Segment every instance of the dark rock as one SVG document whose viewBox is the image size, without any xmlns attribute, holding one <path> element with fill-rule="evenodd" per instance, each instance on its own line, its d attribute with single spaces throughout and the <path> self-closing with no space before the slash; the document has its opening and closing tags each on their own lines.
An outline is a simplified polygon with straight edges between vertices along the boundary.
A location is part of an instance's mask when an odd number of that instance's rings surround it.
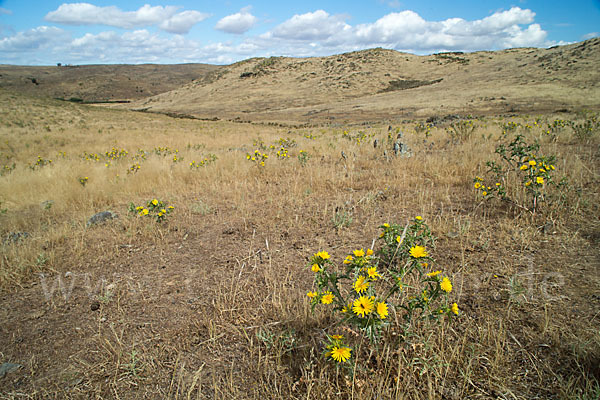
<svg viewBox="0 0 600 400">
<path fill-rule="evenodd" d="M 19 364 L 9 363 L 3 363 L 0 367 L 0 379 L 4 377 L 7 374 L 15 371 L 23 367 L 23 366 Z"/>
<path fill-rule="evenodd" d="M 13 244 L 21 241 L 29 237 L 29 233 L 25 232 L 12 232 L 7 235 L 7 237 L 3 240 L 3 244 Z"/>
<path fill-rule="evenodd" d="M 96 311 L 100 309 L 100 302 L 96 300 L 92 302 L 90 306 L 91 311 Z"/>
<path fill-rule="evenodd" d="M 87 222 L 87 227 L 104 223 L 107 221 L 118 218 L 117 214 L 110 211 L 104 211 L 96 214 L 89 218 Z"/>
</svg>

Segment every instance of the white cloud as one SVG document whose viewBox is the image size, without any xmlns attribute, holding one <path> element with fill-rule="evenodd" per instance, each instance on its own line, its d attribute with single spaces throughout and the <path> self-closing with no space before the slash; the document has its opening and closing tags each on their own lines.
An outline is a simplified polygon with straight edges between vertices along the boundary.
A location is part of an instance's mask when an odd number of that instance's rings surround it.
<svg viewBox="0 0 600 400">
<path fill-rule="evenodd" d="M 600 32 L 590 32 L 590 33 L 583 35 L 582 38 L 584 40 L 592 39 L 593 38 L 598 37 L 600 36 Z"/>
<path fill-rule="evenodd" d="M 215 27 L 215 29 L 223 31 L 229 33 L 238 34 L 242 34 L 248 31 L 255 25 L 258 20 L 255 16 L 250 13 L 250 7 L 246 7 L 239 12 L 225 17 L 218 21 Z"/>
<path fill-rule="evenodd" d="M 306 41 L 325 40 L 337 34 L 345 32 L 349 32 L 351 27 L 345 23 L 342 17 L 338 16 L 332 16 L 323 10 L 316 11 L 300 15 L 295 15 L 290 19 L 279 25 L 271 32 L 266 35 L 265 38 L 273 37 L 278 39 L 299 40 Z"/>
<path fill-rule="evenodd" d="M 163 32 L 144 29 L 131 30 L 124 33 L 110 31 L 94 34 L 89 33 L 72 40 L 67 32 L 55 27 L 41 27 L 0 39 L 0 58 L 11 62 L 52 64 L 58 59 L 64 63 L 127 63 L 160 62 L 176 63 L 187 62 L 229 63 L 251 57 L 279 55 L 301 57 L 327 55 L 375 47 L 382 47 L 420 54 L 428 54 L 441 51 L 461 51 L 492 50 L 513 47 L 546 47 L 557 43 L 547 41 L 547 33 L 534 21 L 535 13 L 515 7 L 475 21 L 468 21 L 461 18 L 452 18 L 441 21 L 429 21 L 412 11 L 392 12 L 370 23 L 349 25 L 345 16 L 328 14 L 324 9 L 293 16 L 266 33 L 257 36 L 235 37 L 230 41 L 217 43 L 201 42 L 179 35 L 167 35 Z M 144 6 L 130 15 L 113 7 L 96 7 L 79 3 L 79 14 L 71 13 L 70 20 L 64 12 L 61 20 L 79 24 L 103 23 L 121 27 L 150 24 L 168 32 L 179 33 L 188 31 L 200 16 L 192 12 L 181 12 L 165 7 Z M 220 20 L 215 28 L 234 33 L 242 32 L 254 22 L 240 18 L 227 18 L 246 14 L 252 16 L 248 7 Z M 93 16 L 87 10 L 90 6 L 99 13 Z M 115 13 L 112 22 L 108 20 L 110 12 Z M 159 14 L 167 16 L 164 20 L 156 18 Z"/>
<path fill-rule="evenodd" d="M 197 23 L 207 18 L 209 15 L 196 11 L 183 11 L 164 21 L 158 27 L 163 30 L 171 33 L 182 34 L 186 33 Z"/>
<path fill-rule="evenodd" d="M 334 52 L 350 51 L 361 48 L 380 47 L 390 48 L 402 51 L 424 53 L 452 50 L 458 51 L 489 50 L 511 47 L 536 46 L 544 46 L 548 44 L 546 40 L 547 34 L 538 24 L 533 24 L 535 14 L 530 10 L 524 10 L 518 7 L 514 7 L 509 10 L 497 12 L 480 20 L 469 21 L 459 18 L 452 18 L 441 21 L 427 21 L 415 12 L 409 10 L 390 13 L 374 22 L 350 26 L 340 17 L 332 16 L 322 10 L 295 16 L 260 37 L 263 41 L 276 41 L 279 46 L 286 47 L 286 41 L 294 40 L 297 53 L 309 52 L 330 54 Z"/>
<path fill-rule="evenodd" d="M 11 10 L 0 7 L 0 15 L 12 15 L 12 11 Z"/>
<path fill-rule="evenodd" d="M 210 15 L 196 11 L 185 11 L 177 13 L 178 7 L 172 6 L 151 6 L 147 4 L 135 11 L 125 12 L 114 6 L 100 7 L 87 3 L 66 3 L 59 6 L 57 10 L 48 13 L 45 17 L 47 21 L 69 25 L 104 25 L 127 29 L 157 25 L 162 29 L 168 32 L 181 34 L 189 31 L 193 25 L 207 18 Z"/>
<path fill-rule="evenodd" d="M 0 39 L 0 53 L 19 53 L 37 50 L 38 49 L 43 48 L 56 42 L 56 41 L 65 39 L 68 35 L 64 30 L 55 27 L 41 26 L 27 31 L 19 32 L 12 36 Z"/>
</svg>

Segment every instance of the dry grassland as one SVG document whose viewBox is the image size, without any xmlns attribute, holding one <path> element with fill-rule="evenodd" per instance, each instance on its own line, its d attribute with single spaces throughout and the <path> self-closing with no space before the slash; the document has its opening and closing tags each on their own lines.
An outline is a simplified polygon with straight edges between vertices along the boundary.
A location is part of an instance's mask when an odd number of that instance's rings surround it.
<svg viewBox="0 0 600 400">
<path fill-rule="evenodd" d="M 512 121 L 531 126 L 537 116 L 480 118 L 472 137 L 453 143 L 443 125 L 432 128 L 429 138 L 415 132 L 416 121 L 389 121 L 367 125 L 297 127 L 188 120 L 29 98 L 0 91 L 0 167 L 16 168 L 0 177 L 0 233 L 3 239 L 18 231 L 30 235 L 0 245 L 0 363 L 16 363 L 22 367 L 0 378 L 0 398 L 132 398 L 225 399 L 255 398 L 318 399 L 332 398 L 363 399 L 524 399 L 543 398 L 592 399 L 600 397 L 599 185 L 599 132 L 584 140 L 576 138 L 570 128 L 561 129 L 554 141 L 539 128 L 519 128 L 529 141 L 539 139 L 542 153 L 557 155 L 556 174 L 570 183 L 562 199 L 542 206 L 535 215 L 498 201 L 483 201 L 473 188 L 473 177 L 486 174 L 485 161 L 495 159 L 494 148 L 502 140 L 502 124 Z M 385 222 L 402 224 L 420 214 L 438 239 L 432 255 L 454 284 L 453 297 L 462 311 L 452 322 L 417 324 L 410 336 L 400 340 L 396 329 L 402 310 L 390 312 L 390 326 L 378 348 L 347 331 L 343 332 L 356 343 L 353 376 L 322 356 L 324 336 L 336 322 L 325 305 L 311 313 L 306 291 L 312 290 L 313 275 L 306 262 L 316 251 L 327 250 L 338 265 L 354 249 L 371 247 Z M 267 148 L 282 138 L 295 140 L 288 159 L 278 160 L 273 149 L 263 168 L 246 159 L 261 139 Z M 163 223 L 128 212 L 129 202 L 139 206 L 156 197 L 176 207 Z M 394 157 L 387 139 L 389 126 L 402 132 L 413 157 Z M 97 226 L 85 227 L 88 217 L 105 209 L 118 213 L 119 218 Z M 558 118 L 581 121 L 581 115 L 541 115 L 543 125 Z M 103 154 L 114 148 L 129 152 L 119 160 L 106 160 Z M 214 154 L 217 160 L 194 170 L 190 165 Z M 387 157 L 371 144 L 376 138 L 386 145 Z M 179 151 L 165 156 L 154 154 L 157 146 Z M 311 157 L 303 166 L 297 157 L 302 149 Z M 30 169 L 39 157 L 53 163 Z M 145 160 L 133 160 L 139 149 L 147 152 Z M 83 153 L 98 154 L 99 161 L 85 160 Z M 347 136 L 366 135 L 360 144 L 343 136 Z M 127 173 L 136 162 L 141 166 L 136 173 Z"/>
</svg>

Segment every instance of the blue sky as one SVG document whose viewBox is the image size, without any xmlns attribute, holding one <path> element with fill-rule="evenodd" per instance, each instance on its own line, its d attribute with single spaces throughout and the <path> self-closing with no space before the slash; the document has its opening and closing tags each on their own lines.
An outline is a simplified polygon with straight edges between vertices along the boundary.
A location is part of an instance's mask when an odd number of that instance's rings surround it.
<svg viewBox="0 0 600 400">
<path fill-rule="evenodd" d="M 600 0 L 578 1 L 527 0 L 503 1 L 463 1 L 459 0 L 411 1 L 385 0 L 276 2 L 257 0 L 214 2 L 186 0 L 139 1 L 133 0 L 81 0 L 77 2 L 46 0 L 0 0 L 0 64 L 38 65 L 116 63 L 173 63 L 194 62 L 225 64 L 256 56 L 321 56 L 374 47 L 382 47 L 418 54 L 429 54 L 441 51 L 461 51 L 494 50 L 513 47 L 544 47 L 575 42 L 600 35 Z"/>
</svg>

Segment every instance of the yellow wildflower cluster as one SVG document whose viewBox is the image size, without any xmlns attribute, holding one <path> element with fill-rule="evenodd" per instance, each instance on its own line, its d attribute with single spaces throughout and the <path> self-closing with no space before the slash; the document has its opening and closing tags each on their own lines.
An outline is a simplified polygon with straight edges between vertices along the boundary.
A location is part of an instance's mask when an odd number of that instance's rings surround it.
<svg viewBox="0 0 600 400">
<path fill-rule="evenodd" d="M 259 166 L 264 167 L 265 165 L 265 161 L 269 158 L 268 154 L 264 153 L 262 153 L 257 149 L 251 154 L 247 154 L 246 157 L 247 160 L 252 162 Z"/>
<path fill-rule="evenodd" d="M 325 357 L 330 358 L 335 361 L 339 363 L 344 363 L 348 361 L 351 357 L 352 349 L 348 347 L 344 344 L 344 335 L 332 335 L 327 337 L 330 343 L 326 347 Z"/>
<path fill-rule="evenodd" d="M 533 156 L 528 156 L 523 159 L 519 169 L 524 175 L 523 181 L 525 186 L 529 187 L 532 185 L 541 187 L 551 179 L 551 174 L 555 169 L 554 165 L 543 157 L 537 159 Z"/>
<path fill-rule="evenodd" d="M 3 176 L 12 172 L 16 167 L 16 163 L 13 162 L 12 165 L 3 165 L 1 169 L 0 170 L 0 176 Z"/>
<path fill-rule="evenodd" d="M 177 149 L 172 149 L 166 146 L 164 147 L 158 146 L 160 147 L 155 147 L 153 150 L 155 154 L 161 156 L 165 156 L 173 154 L 177 155 L 179 152 L 179 150 Z"/>
<path fill-rule="evenodd" d="M 474 189 L 476 189 L 481 196 L 485 198 L 490 196 L 491 195 L 492 195 L 496 187 L 496 191 L 501 189 L 501 184 L 498 182 L 495 183 L 494 186 L 486 185 L 486 184 L 482 178 L 478 176 L 476 176 L 474 180 Z"/>
<path fill-rule="evenodd" d="M 87 183 L 89 179 L 87 176 L 85 177 L 80 177 L 78 180 L 81 185 L 85 187 L 85 186 Z"/>
<path fill-rule="evenodd" d="M 129 154 L 127 150 L 123 149 L 119 149 L 114 147 L 110 150 L 105 152 L 105 158 L 111 161 L 116 161 L 127 156 Z"/>
<path fill-rule="evenodd" d="M 33 163 L 29 165 L 29 168 L 33 170 L 34 170 L 37 168 L 41 168 L 45 166 L 49 165 L 54 161 L 50 159 L 45 159 L 40 156 L 38 156 L 36 161 Z"/>
<path fill-rule="evenodd" d="M 100 160 L 100 155 L 96 153 L 90 153 L 84 152 L 82 156 L 82 158 L 86 161 L 90 161 L 99 162 Z"/>
<path fill-rule="evenodd" d="M 132 174 L 137 172 L 141 167 L 139 163 L 133 163 L 128 169 L 128 174 Z"/>
<path fill-rule="evenodd" d="M 347 131 L 343 131 L 342 136 L 344 138 L 355 143 L 360 145 L 360 144 L 365 142 L 370 138 L 374 137 L 376 135 L 373 133 L 367 134 L 366 132 L 360 131 L 354 134 L 351 134 Z"/>
<path fill-rule="evenodd" d="M 175 207 L 171 205 L 167 206 L 165 202 L 157 199 L 152 199 L 147 202 L 144 206 L 136 206 L 132 203 L 130 203 L 129 208 L 130 212 L 135 213 L 139 216 L 149 216 L 155 218 L 156 222 L 161 222 L 166 219 L 167 215 L 173 211 Z"/>
<path fill-rule="evenodd" d="M 290 157 L 288 153 L 288 149 L 286 147 L 282 147 L 277 151 L 276 155 L 278 159 L 285 159 Z"/>
<path fill-rule="evenodd" d="M 206 166 L 211 163 L 215 162 L 217 158 L 215 154 L 210 154 L 209 156 L 198 162 L 194 161 L 190 162 L 189 167 L 190 165 L 190 169 L 195 169 L 200 168 Z"/>
<path fill-rule="evenodd" d="M 383 327 L 392 324 L 401 324 L 405 320 L 404 328 L 409 329 L 412 320 L 416 318 L 427 320 L 437 319 L 445 315 L 451 317 L 459 314 L 458 304 L 449 302 L 449 297 L 453 289 L 452 280 L 447 276 L 443 276 L 441 271 L 433 271 L 429 264 L 433 262 L 427 247 L 434 245 L 431 233 L 422 216 L 417 216 L 404 227 L 386 223 L 381 226 L 384 232 L 379 238 L 383 243 L 377 253 L 371 249 L 358 248 L 349 252 L 337 266 L 327 251 L 319 251 L 310 258 L 307 266 L 313 271 L 315 288 L 307 293 L 312 310 L 319 305 L 325 305 L 333 312 L 340 312 L 341 322 L 363 332 L 373 343 L 380 341 Z M 326 347 L 325 357 L 338 363 L 346 363 L 352 356 L 352 348 L 344 343 L 341 335 L 328 336 L 330 342 Z M 341 284 L 349 284 L 344 289 Z M 391 313 L 396 318 L 390 318 Z"/>
</svg>

